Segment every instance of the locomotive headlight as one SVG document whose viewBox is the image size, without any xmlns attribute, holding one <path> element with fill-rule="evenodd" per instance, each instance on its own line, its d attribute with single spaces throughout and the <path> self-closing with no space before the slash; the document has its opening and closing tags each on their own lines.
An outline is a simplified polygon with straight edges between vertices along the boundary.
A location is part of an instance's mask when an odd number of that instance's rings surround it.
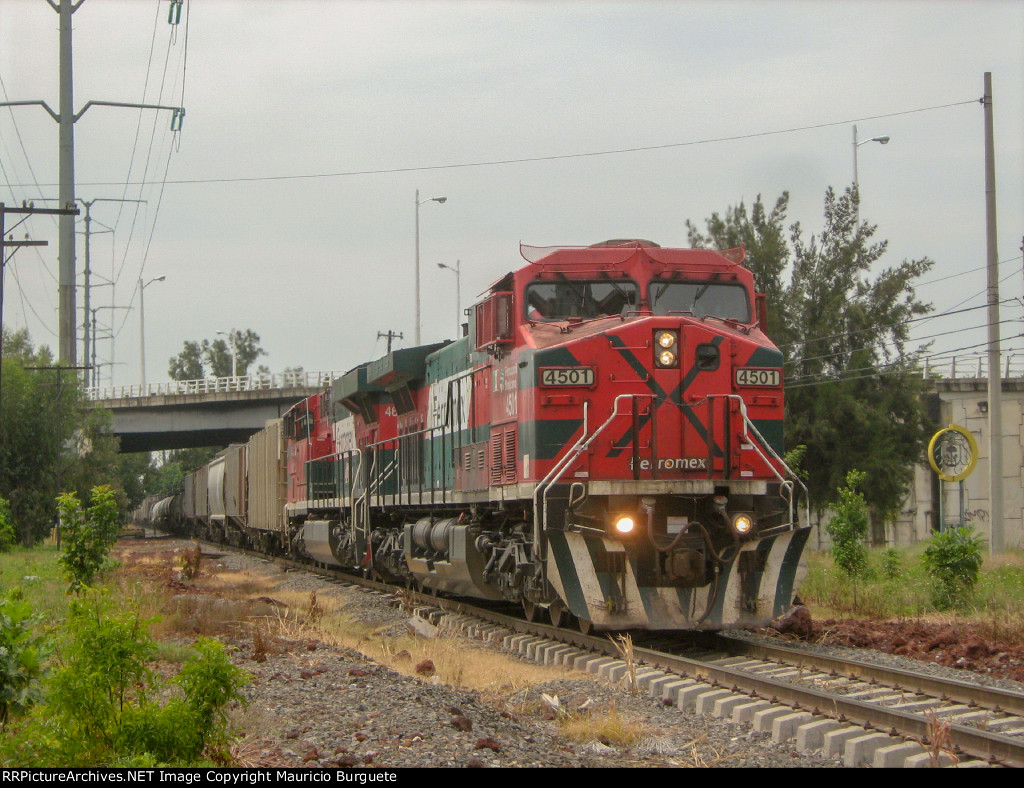
<svg viewBox="0 0 1024 788">
<path fill-rule="evenodd" d="M 633 517 L 628 515 L 621 515 L 616 518 L 614 522 L 614 527 L 616 532 L 621 535 L 626 535 L 631 533 L 635 527 L 635 521 Z"/>
<path fill-rule="evenodd" d="M 732 522 L 733 527 L 737 534 L 741 535 L 741 536 L 749 534 L 753 528 L 753 521 L 750 515 L 743 513 L 734 515 Z"/>
<path fill-rule="evenodd" d="M 656 349 L 655 361 L 658 368 L 673 368 L 678 366 L 678 332 L 667 330 L 655 331 L 654 338 Z"/>
</svg>

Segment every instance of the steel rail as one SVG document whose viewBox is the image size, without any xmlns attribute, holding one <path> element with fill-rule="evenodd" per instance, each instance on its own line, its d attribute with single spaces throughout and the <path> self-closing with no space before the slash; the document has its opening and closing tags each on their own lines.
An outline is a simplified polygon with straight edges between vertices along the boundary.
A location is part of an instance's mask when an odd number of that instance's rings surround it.
<svg viewBox="0 0 1024 788">
<path fill-rule="evenodd" d="M 893 689 L 924 694 L 954 702 L 980 706 L 984 708 L 1024 717 L 1024 693 L 951 679 L 919 674 L 903 668 L 873 664 L 850 658 L 842 658 L 795 649 L 781 645 L 757 643 L 721 635 L 727 650 L 734 655 L 781 661 L 855 679 L 880 683 Z"/>
</svg>

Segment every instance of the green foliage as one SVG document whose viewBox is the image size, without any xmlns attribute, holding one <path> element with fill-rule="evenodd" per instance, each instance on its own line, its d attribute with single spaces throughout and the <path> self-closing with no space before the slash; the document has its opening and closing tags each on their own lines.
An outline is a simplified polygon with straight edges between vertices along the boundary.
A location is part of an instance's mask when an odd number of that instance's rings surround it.
<svg viewBox="0 0 1024 788">
<path fill-rule="evenodd" d="M 168 693 L 149 666 L 157 648 L 147 629 L 151 622 L 140 617 L 137 609 L 118 607 L 108 596 L 92 591 L 72 603 L 68 623 L 69 645 L 60 653 L 59 665 L 47 687 L 47 698 L 0 746 L 0 763 L 28 766 L 194 766 L 208 757 L 223 763 L 228 734 L 226 707 L 233 702 L 245 702 L 239 691 L 248 679 L 247 674 L 230 663 L 221 643 L 201 638 L 172 684 L 178 692 L 161 705 L 152 699 Z"/>
<path fill-rule="evenodd" d="M 931 541 L 898 549 L 901 566 L 899 577 L 891 578 L 886 575 L 887 554 L 895 549 L 868 551 L 868 572 L 854 584 L 836 566 L 828 552 L 811 551 L 807 553 L 808 573 L 798 590 L 801 598 L 810 606 L 815 619 L 848 616 L 894 619 L 919 618 L 936 610 L 935 581 L 924 567 L 924 553 L 932 545 Z M 958 616 L 967 621 L 987 640 L 1024 643 L 1024 553 L 1009 551 L 1004 555 L 983 564 L 968 604 L 961 607 Z"/>
<path fill-rule="evenodd" d="M 835 515 L 828 523 L 827 530 L 832 540 L 831 554 L 837 566 L 850 578 L 858 578 L 865 574 L 868 566 L 866 540 L 868 529 L 868 517 L 867 506 L 862 495 L 857 488 L 864 482 L 865 473 L 852 469 L 847 475 L 845 486 L 838 491 L 839 501 L 835 508 Z"/>
<path fill-rule="evenodd" d="M 898 549 L 891 547 L 885 550 L 882 555 L 882 571 L 885 578 L 889 580 L 895 580 L 899 578 L 902 573 L 902 562 Z"/>
<path fill-rule="evenodd" d="M 886 242 L 871 242 L 877 227 L 857 220 L 858 195 L 851 189 L 840 196 L 828 189 L 824 203 L 824 230 L 808 239 L 798 222 L 786 228 L 789 194 L 784 193 L 769 210 L 758 196 L 749 214 L 744 204 L 708 218 L 706 235 L 687 222 L 691 246 L 726 248 L 744 244 L 748 252 L 746 264 L 753 273 L 757 288 L 769 296 L 769 335 L 785 354 L 786 406 L 785 436 L 787 444 L 807 446 L 804 464 L 811 498 L 820 509 L 832 505 L 849 469 L 857 468 L 867 473 L 864 495 L 875 522 L 892 515 L 902 499 L 931 432 L 921 395 L 926 385 L 916 365 L 917 354 L 906 349 L 911 318 L 927 313 L 931 307 L 917 300 L 911 283 L 933 265 L 927 258 L 904 262 L 873 275 L 886 251 Z"/>
<path fill-rule="evenodd" d="M 0 552 L 6 552 L 12 549 L 17 543 L 17 536 L 11 515 L 9 502 L 0 496 Z"/>
<path fill-rule="evenodd" d="M 118 507 L 113 490 L 106 486 L 99 486 L 92 489 L 91 506 L 83 513 L 77 495 L 73 493 L 62 493 L 58 498 L 58 507 L 61 519 L 63 553 L 59 560 L 61 565 L 71 582 L 70 591 L 78 591 L 92 583 L 102 566 L 119 533 Z"/>
<path fill-rule="evenodd" d="M 91 407 L 74 373 L 56 369 L 56 361 L 47 347 L 33 348 L 28 334 L 23 330 L 12 333 L 5 330 L 2 365 L 2 391 L 0 395 L 0 495 L 9 502 L 11 518 L 19 541 L 27 545 L 43 540 L 53 525 L 53 500 L 58 491 L 54 483 L 59 479 L 60 489 L 74 491 L 84 497 L 90 488 L 109 479 L 109 469 L 116 463 L 117 441 L 109 432 L 110 414 L 104 409 Z"/>
<path fill-rule="evenodd" d="M 41 680 L 45 671 L 45 661 L 51 650 L 48 639 L 44 636 L 35 634 L 34 629 L 40 620 L 39 616 L 33 615 L 31 607 L 19 592 L 10 592 L 6 598 L 0 600 L 0 730 L 12 713 L 22 713 L 41 698 Z"/>
<path fill-rule="evenodd" d="M 803 466 L 803 461 L 806 455 L 807 447 L 801 444 L 793 447 L 786 451 L 784 458 L 785 463 L 796 475 L 799 479 L 807 481 L 807 473 Z"/>
<path fill-rule="evenodd" d="M 977 584 L 982 561 L 982 540 L 971 527 L 951 529 L 933 536 L 922 557 L 922 562 L 933 583 L 933 604 L 941 610 L 965 606 Z"/>
</svg>

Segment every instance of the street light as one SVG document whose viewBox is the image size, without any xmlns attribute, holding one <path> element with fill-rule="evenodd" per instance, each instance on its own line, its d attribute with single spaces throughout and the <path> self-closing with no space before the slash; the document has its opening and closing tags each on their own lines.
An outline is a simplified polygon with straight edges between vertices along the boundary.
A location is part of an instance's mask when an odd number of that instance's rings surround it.
<svg viewBox="0 0 1024 788">
<path fill-rule="evenodd" d="M 416 208 L 415 223 L 415 343 L 418 347 L 421 343 L 420 312 L 420 265 L 419 242 L 419 206 L 424 203 L 432 201 L 442 204 L 448 199 L 444 196 L 431 198 L 420 200 L 418 188 L 415 193 L 415 204 Z"/>
<path fill-rule="evenodd" d="M 855 213 L 856 219 L 856 223 L 859 224 L 859 192 L 858 169 L 858 158 L 857 149 L 862 145 L 872 142 L 877 142 L 883 145 L 888 144 L 890 140 L 890 136 L 881 136 L 875 137 L 859 142 L 857 136 L 857 126 L 853 125 L 853 163 L 854 187 L 857 194 L 857 208 Z"/>
<path fill-rule="evenodd" d="M 235 338 L 235 331 L 233 328 L 229 333 L 218 329 L 215 334 L 228 336 L 232 355 L 232 378 L 237 377 L 237 360 Z"/>
<path fill-rule="evenodd" d="M 455 268 L 443 263 L 437 264 L 440 269 L 446 269 L 455 272 L 456 278 L 456 296 L 457 318 L 457 331 L 455 336 L 456 340 L 461 334 L 461 328 L 462 324 L 461 319 L 462 313 L 460 303 L 460 261 L 457 259 Z"/>
<path fill-rule="evenodd" d="M 139 279 L 140 339 L 141 386 L 144 393 L 146 386 L 145 345 L 144 316 L 144 288 L 155 282 L 161 282 L 166 279 L 166 275 L 161 275 L 143 283 L 143 279 Z"/>
</svg>

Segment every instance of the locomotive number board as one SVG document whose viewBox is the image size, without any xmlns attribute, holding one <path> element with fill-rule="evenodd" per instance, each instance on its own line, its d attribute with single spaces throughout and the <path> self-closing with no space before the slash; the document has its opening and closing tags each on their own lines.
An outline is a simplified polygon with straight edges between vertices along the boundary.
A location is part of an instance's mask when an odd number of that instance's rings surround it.
<svg viewBox="0 0 1024 788">
<path fill-rule="evenodd" d="M 735 382 L 737 386 L 751 386 L 766 387 L 779 386 L 781 382 L 781 370 L 774 368 L 766 368 L 740 367 L 735 370 Z"/>
<path fill-rule="evenodd" d="M 539 369 L 541 386 L 593 386 L 596 379 L 595 369 L 591 367 L 549 367 Z"/>
</svg>

